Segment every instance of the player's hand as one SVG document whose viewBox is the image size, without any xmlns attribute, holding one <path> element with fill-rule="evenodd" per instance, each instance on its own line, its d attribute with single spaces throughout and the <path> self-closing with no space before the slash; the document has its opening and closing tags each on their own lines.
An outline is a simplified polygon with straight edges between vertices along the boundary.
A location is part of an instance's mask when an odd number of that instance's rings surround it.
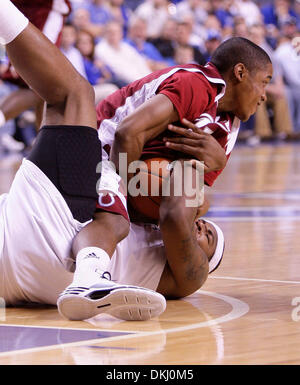
<svg viewBox="0 0 300 385">
<path fill-rule="evenodd" d="M 205 167 L 204 172 L 209 172 L 223 169 L 226 165 L 227 159 L 225 151 L 213 136 L 204 132 L 194 124 L 186 119 L 182 119 L 182 123 L 188 128 L 184 128 L 172 125 L 173 124 L 168 125 L 168 129 L 174 133 L 181 135 L 176 137 L 165 137 L 164 140 L 166 146 L 173 150 L 182 152 L 191 156 L 191 157 L 204 162 Z"/>
</svg>

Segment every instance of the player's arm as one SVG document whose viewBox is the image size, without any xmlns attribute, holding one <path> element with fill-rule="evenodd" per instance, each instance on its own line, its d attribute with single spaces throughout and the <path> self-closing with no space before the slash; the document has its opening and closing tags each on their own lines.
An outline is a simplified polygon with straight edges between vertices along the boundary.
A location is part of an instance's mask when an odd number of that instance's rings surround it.
<svg viewBox="0 0 300 385">
<path fill-rule="evenodd" d="M 133 112 L 123 119 L 116 132 L 114 141 L 111 152 L 111 160 L 118 166 L 118 153 L 127 153 L 128 164 L 135 160 L 140 159 L 144 145 L 150 139 L 154 138 L 166 129 L 167 125 L 178 120 L 178 114 L 173 104 L 168 97 L 162 94 L 158 94 L 153 97 L 144 103 Z"/>
<path fill-rule="evenodd" d="M 195 220 L 198 215 L 204 213 L 207 209 L 207 201 L 199 207 L 188 207 L 186 203 L 187 196 L 183 193 L 180 197 L 172 195 L 163 197 L 160 207 L 160 227 L 163 238 L 167 263 L 157 289 L 157 291 L 166 296 L 176 298 L 184 297 L 191 294 L 200 288 L 206 280 L 208 275 L 208 257 L 197 242 Z M 171 192 L 175 179 L 171 176 Z M 198 172 L 193 169 L 194 173 Z"/>
</svg>

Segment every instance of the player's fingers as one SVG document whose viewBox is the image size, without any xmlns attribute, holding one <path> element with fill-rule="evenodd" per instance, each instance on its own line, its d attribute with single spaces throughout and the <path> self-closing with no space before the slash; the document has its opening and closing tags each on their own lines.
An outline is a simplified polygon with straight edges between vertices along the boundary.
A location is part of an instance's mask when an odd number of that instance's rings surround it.
<svg viewBox="0 0 300 385">
<path fill-rule="evenodd" d="M 198 132 L 198 129 L 196 125 L 190 121 L 185 118 L 183 118 L 181 122 L 187 127 L 190 129 L 194 132 Z"/>
<path fill-rule="evenodd" d="M 175 143 L 168 141 L 165 143 L 167 147 L 173 150 L 182 152 L 193 156 L 196 157 L 199 155 L 199 149 L 197 148 L 195 148 L 194 144 L 193 146 L 186 144 L 179 143 Z"/>
<path fill-rule="evenodd" d="M 195 148 L 200 149 L 198 148 L 203 146 L 203 145 L 202 141 L 197 137 L 198 138 L 176 137 L 171 137 L 169 138 L 164 138 L 164 141 L 170 143 L 183 144 L 188 145 Z"/>
<path fill-rule="evenodd" d="M 169 130 L 179 135 L 190 138 L 194 138 L 196 139 L 198 134 L 193 131 L 190 129 L 180 127 L 169 124 L 168 127 Z"/>
</svg>

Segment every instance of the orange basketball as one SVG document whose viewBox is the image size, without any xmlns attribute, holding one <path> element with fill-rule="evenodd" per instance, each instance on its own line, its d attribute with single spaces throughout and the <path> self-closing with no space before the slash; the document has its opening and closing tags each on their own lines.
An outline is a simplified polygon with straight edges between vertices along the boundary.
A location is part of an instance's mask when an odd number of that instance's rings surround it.
<svg viewBox="0 0 300 385">
<path fill-rule="evenodd" d="M 129 199 L 132 208 L 142 215 L 155 220 L 159 220 L 159 209 L 163 192 L 163 183 L 168 182 L 170 174 L 169 166 L 170 160 L 163 158 L 152 158 L 141 161 L 139 169 L 132 180 L 131 179 L 128 185 Z M 131 194 L 136 187 L 134 196 Z M 139 192 L 138 196 L 135 192 Z"/>
</svg>

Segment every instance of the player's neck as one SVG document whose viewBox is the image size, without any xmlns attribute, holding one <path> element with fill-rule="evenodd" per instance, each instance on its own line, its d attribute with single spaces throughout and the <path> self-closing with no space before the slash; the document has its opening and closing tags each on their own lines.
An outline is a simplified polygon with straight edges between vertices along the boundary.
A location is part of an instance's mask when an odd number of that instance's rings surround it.
<svg viewBox="0 0 300 385">
<path fill-rule="evenodd" d="M 219 100 L 217 111 L 218 114 L 226 112 L 232 112 L 233 106 L 235 105 L 236 101 L 236 95 L 235 88 L 232 82 L 232 80 L 229 74 L 228 73 L 226 74 L 222 74 L 223 79 L 225 80 L 226 86 L 225 93 L 223 97 Z"/>
<path fill-rule="evenodd" d="M 230 89 L 227 88 L 224 95 L 220 100 L 218 104 L 217 112 L 218 114 L 226 112 L 231 112 L 234 98 L 232 96 L 232 92 L 231 94 Z"/>
</svg>

